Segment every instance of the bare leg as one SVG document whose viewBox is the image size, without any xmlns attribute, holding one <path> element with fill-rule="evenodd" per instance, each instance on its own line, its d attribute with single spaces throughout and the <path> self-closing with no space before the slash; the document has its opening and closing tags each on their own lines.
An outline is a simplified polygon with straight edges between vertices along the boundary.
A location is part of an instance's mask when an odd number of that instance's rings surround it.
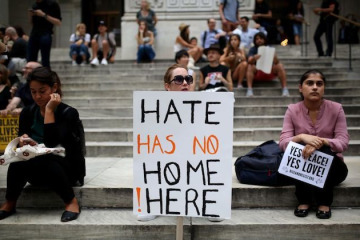
<svg viewBox="0 0 360 240">
<path fill-rule="evenodd" d="M 253 64 L 249 64 L 247 68 L 246 75 L 247 82 L 247 86 L 248 88 L 252 88 L 253 86 L 253 82 L 256 70 L 256 66 Z"/>
<path fill-rule="evenodd" d="M 106 59 L 107 59 L 110 48 L 109 44 L 107 40 L 103 40 L 102 44 L 103 46 L 103 58 Z"/>
<path fill-rule="evenodd" d="M 98 48 L 98 44 L 96 40 L 94 38 L 91 42 L 92 52 L 92 59 L 96 58 L 97 56 Z"/>
<path fill-rule="evenodd" d="M 65 204 L 65 210 L 67 211 L 79 213 L 80 211 L 80 209 L 77 199 L 74 197 L 69 203 Z"/>
<path fill-rule="evenodd" d="M 14 201 L 6 200 L 4 204 L 1 206 L 0 210 L 3 210 L 9 212 L 13 210 L 14 208 L 15 210 L 16 205 L 16 201 Z"/>
<path fill-rule="evenodd" d="M 287 84 L 286 75 L 285 68 L 284 70 L 283 64 L 279 63 L 275 65 L 274 65 L 272 69 L 273 73 L 277 75 L 278 76 L 281 83 L 282 88 L 285 88 Z"/>
<path fill-rule="evenodd" d="M 242 61 L 237 67 L 235 70 L 234 76 L 235 78 L 233 79 L 237 79 L 238 83 L 238 87 L 243 85 L 242 84 L 242 83 L 246 73 L 248 64 L 247 63 L 246 61 Z"/>
</svg>

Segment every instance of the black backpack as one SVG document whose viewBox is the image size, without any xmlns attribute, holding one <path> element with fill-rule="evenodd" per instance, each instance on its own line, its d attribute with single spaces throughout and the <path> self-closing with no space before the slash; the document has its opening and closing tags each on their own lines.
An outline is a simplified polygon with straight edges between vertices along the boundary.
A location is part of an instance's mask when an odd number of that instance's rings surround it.
<svg viewBox="0 0 360 240">
<path fill-rule="evenodd" d="M 278 169 L 282 159 L 283 155 L 283 151 L 280 149 L 278 144 L 273 140 L 269 140 L 256 147 L 251 151 L 245 155 L 238 158 L 235 163 L 235 167 L 236 175 L 238 179 L 241 183 L 248 184 L 267 186 L 279 186 L 288 185 L 292 184 L 292 180 L 285 176 L 278 173 Z"/>
</svg>

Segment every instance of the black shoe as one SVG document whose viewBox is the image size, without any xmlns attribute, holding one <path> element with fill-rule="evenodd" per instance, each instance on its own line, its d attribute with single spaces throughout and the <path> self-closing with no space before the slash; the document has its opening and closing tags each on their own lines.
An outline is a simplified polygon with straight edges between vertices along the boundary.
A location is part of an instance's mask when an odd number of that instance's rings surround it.
<svg viewBox="0 0 360 240">
<path fill-rule="evenodd" d="M 329 211 L 325 211 L 317 210 L 316 215 L 317 218 L 322 219 L 330 219 L 331 217 L 331 210 L 329 207 Z"/>
<path fill-rule="evenodd" d="M 15 212 L 16 214 L 16 210 L 15 208 L 10 211 L 0 210 L 0 220 L 2 220 L 14 214 Z"/>
<path fill-rule="evenodd" d="M 61 222 L 67 222 L 75 220 L 78 218 L 81 212 L 81 210 L 79 206 L 79 213 L 68 211 L 64 211 L 61 217 Z"/>
<path fill-rule="evenodd" d="M 307 209 L 300 209 L 296 208 L 294 211 L 294 215 L 298 217 L 305 217 L 307 216 L 309 212 L 309 208 Z"/>
</svg>

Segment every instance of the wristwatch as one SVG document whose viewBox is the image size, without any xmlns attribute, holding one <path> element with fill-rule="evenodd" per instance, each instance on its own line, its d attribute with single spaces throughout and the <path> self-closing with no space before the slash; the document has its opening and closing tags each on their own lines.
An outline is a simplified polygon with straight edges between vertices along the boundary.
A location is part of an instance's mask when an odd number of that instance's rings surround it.
<svg viewBox="0 0 360 240">
<path fill-rule="evenodd" d="M 43 18 L 47 19 L 48 14 L 47 16 L 46 12 L 43 16 Z"/>
</svg>

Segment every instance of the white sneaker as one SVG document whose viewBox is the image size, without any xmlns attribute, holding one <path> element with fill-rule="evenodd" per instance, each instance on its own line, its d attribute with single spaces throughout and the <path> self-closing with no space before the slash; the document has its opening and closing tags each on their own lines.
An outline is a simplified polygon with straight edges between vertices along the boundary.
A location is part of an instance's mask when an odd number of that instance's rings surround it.
<svg viewBox="0 0 360 240">
<path fill-rule="evenodd" d="M 77 64 L 75 60 L 72 60 L 72 66 L 77 66 Z"/>
<path fill-rule="evenodd" d="M 246 93 L 246 97 L 253 97 L 254 96 L 253 91 L 251 88 L 248 88 Z"/>
<path fill-rule="evenodd" d="M 153 220 L 158 216 L 154 215 L 137 215 L 137 220 L 140 221 L 144 222 Z"/>
<path fill-rule="evenodd" d="M 108 65 L 108 62 L 104 57 L 101 62 L 102 65 Z"/>
<path fill-rule="evenodd" d="M 97 57 L 93 59 L 90 64 L 94 66 L 98 66 L 99 65 L 99 61 Z"/>
<path fill-rule="evenodd" d="M 211 222 L 220 222 L 226 220 L 224 218 L 218 217 L 210 217 L 207 219 Z"/>
<path fill-rule="evenodd" d="M 79 65 L 82 67 L 85 66 L 85 62 L 83 62 Z"/>
<path fill-rule="evenodd" d="M 285 97 L 289 97 L 290 95 L 288 90 L 286 87 L 282 89 L 282 96 Z"/>
</svg>

